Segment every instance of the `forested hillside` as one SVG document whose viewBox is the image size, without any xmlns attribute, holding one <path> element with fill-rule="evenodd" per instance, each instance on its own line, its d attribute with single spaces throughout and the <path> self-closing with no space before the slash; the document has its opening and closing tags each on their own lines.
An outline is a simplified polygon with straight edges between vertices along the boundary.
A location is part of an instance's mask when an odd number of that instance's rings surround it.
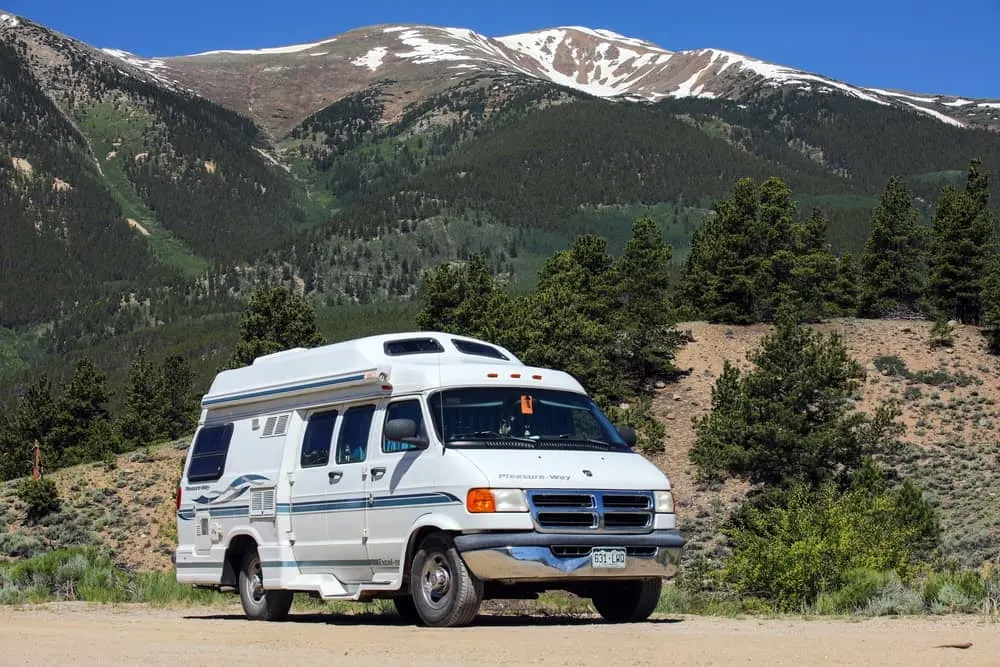
<svg viewBox="0 0 1000 667">
<path fill-rule="evenodd" d="M 423 275 L 440 264 L 481 254 L 488 271 L 515 293 L 532 290 L 544 261 L 583 234 L 598 234 L 615 257 L 624 250 L 635 218 L 651 217 L 672 249 L 669 270 L 675 285 L 683 273 L 696 233 L 740 178 L 779 177 L 790 189 L 794 223 L 822 219 L 837 275 L 847 285 L 868 237 L 881 192 L 893 175 L 905 181 L 919 228 L 929 229 L 943 186 L 962 184 L 970 159 L 980 158 L 986 174 L 1000 168 L 1000 134 L 952 127 L 923 114 L 839 94 L 765 88 L 738 101 L 692 99 L 642 103 L 600 99 L 529 77 L 470 71 L 422 96 L 411 90 L 402 104 L 398 80 L 385 79 L 331 103 L 279 137 L 266 133 L 246 117 L 173 85 L 148 63 L 138 67 L 26 21 L 0 34 L 3 96 L 0 100 L 0 223 L 4 237 L 0 259 L 0 405 L 10 407 L 40 373 L 66 381 L 76 360 L 95 357 L 114 385 L 124 382 L 131 356 L 142 346 L 160 361 L 171 353 L 186 357 L 203 383 L 235 337 L 234 324 L 256 288 L 281 283 L 307 296 L 336 331 L 351 331 L 350 314 L 393 313 L 373 328 L 412 321 Z M 989 206 L 996 211 L 998 179 L 991 180 Z"/>
</svg>

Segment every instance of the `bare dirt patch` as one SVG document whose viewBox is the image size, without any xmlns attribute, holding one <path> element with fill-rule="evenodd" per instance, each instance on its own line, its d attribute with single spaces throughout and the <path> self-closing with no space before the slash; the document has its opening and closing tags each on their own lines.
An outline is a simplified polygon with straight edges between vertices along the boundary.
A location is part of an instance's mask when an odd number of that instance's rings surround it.
<svg viewBox="0 0 1000 667">
<path fill-rule="evenodd" d="M 641 624 L 609 625 L 595 619 L 480 616 L 473 628 L 430 629 L 401 624 L 395 617 L 294 614 L 290 623 L 249 622 L 227 608 L 152 609 L 144 606 L 96 606 L 74 603 L 15 609 L 0 609 L 0 645 L 4 645 L 4 661 L 13 664 L 133 664 L 154 665 L 244 663 L 317 664 L 339 659 L 354 665 L 406 664 L 410 665 L 477 664 L 613 665 L 718 664 L 815 665 L 995 665 L 1000 646 L 1000 633 L 995 622 L 977 617 L 875 619 L 855 622 L 832 620 L 772 619 L 746 620 L 681 616 L 661 617 Z M 966 649 L 936 648 L 946 644 L 972 644 Z"/>
</svg>

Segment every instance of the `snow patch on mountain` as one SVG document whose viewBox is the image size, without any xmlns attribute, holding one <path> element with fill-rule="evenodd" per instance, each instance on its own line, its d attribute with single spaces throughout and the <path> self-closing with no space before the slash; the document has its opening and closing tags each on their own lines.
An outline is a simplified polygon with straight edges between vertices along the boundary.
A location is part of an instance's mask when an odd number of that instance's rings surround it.
<svg viewBox="0 0 1000 667">
<path fill-rule="evenodd" d="M 212 55 L 278 55 L 299 53 L 326 44 L 335 42 L 337 38 L 331 38 L 326 40 L 310 43 L 293 45 L 278 47 L 271 47 L 258 49 L 240 50 L 215 50 L 198 53 L 183 57 L 198 57 Z"/>
<path fill-rule="evenodd" d="M 20 23 L 17 17 L 4 13 L 0 13 L 0 25 L 2 25 L 10 28 L 14 28 L 19 27 Z"/>
<path fill-rule="evenodd" d="M 984 102 L 977 105 L 980 107 L 985 108 L 1000 109 L 1000 102 Z"/>
<path fill-rule="evenodd" d="M 965 125 L 957 120 L 935 110 L 924 107 L 905 100 L 902 100 L 904 104 L 916 110 L 931 116 L 947 124 L 959 127 L 965 127 Z"/>
<path fill-rule="evenodd" d="M 370 50 L 365 54 L 351 61 L 355 65 L 361 67 L 366 67 L 372 71 L 376 71 L 381 66 L 384 59 L 388 52 L 388 47 L 380 46 Z"/>
<path fill-rule="evenodd" d="M 886 96 L 900 98 L 923 103 L 934 103 L 938 102 L 938 97 L 929 97 L 917 96 L 909 94 L 877 88 L 868 87 L 867 90 Z"/>
</svg>

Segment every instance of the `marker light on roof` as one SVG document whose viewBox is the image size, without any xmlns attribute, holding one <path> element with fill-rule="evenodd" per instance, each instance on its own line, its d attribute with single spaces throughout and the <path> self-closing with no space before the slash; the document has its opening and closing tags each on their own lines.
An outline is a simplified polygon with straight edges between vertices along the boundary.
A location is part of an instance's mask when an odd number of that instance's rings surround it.
<svg viewBox="0 0 1000 667">
<path fill-rule="evenodd" d="M 520 373 L 511 373 L 511 378 L 519 378 L 521 377 Z"/>
<path fill-rule="evenodd" d="M 495 372 L 492 372 L 487 374 L 487 377 L 492 378 L 497 378 L 498 376 L 499 375 Z"/>
<path fill-rule="evenodd" d="M 541 380 L 543 376 L 539 375 L 533 375 L 532 378 L 536 380 Z"/>
</svg>

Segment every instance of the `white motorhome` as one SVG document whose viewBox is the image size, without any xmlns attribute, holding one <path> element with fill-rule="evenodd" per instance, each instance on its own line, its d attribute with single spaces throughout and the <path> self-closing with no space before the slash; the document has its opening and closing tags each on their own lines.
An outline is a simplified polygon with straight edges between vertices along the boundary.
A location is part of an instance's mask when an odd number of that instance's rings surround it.
<svg viewBox="0 0 1000 667">
<path fill-rule="evenodd" d="M 295 591 L 322 598 L 366 601 L 391 597 L 402 616 L 433 627 L 472 623 L 484 598 L 530 598 L 547 589 L 564 589 L 590 598 L 603 618 L 616 622 L 644 620 L 655 610 L 663 578 L 674 575 L 684 541 L 677 529 L 669 479 L 633 449 L 634 431 L 613 426 L 572 376 L 562 371 L 526 366 L 507 349 L 479 340 L 435 331 L 374 336 L 308 349 L 299 348 L 260 357 L 247 367 L 220 372 L 203 398 L 200 420 L 186 459 L 177 499 L 176 579 L 182 583 L 238 591 L 248 618 L 274 620 L 287 616 Z"/>
</svg>

